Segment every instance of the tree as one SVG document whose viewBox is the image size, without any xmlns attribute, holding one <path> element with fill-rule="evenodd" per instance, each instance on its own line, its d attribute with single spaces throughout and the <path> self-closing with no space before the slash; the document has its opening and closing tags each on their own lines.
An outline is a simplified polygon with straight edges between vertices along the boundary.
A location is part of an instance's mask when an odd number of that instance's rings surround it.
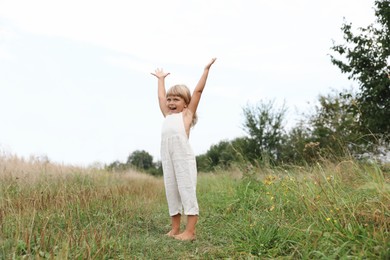
<svg viewBox="0 0 390 260">
<path fill-rule="evenodd" d="M 234 159 L 234 152 L 230 142 L 228 141 L 222 141 L 215 145 L 212 145 L 206 154 L 208 157 L 210 162 L 210 166 L 212 167 L 216 167 L 218 166 L 222 168 L 228 168 L 231 164 L 231 163 Z"/>
<path fill-rule="evenodd" d="M 307 156 L 305 148 L 311 141 L 311 135 L 310 128 L 308 124 L 306 116 L 305 118 L 300 120 L 293 128 L 289 130 L 288 134 L 286 134 L 285 138 L 285 142 L 282 148 L 282 159 L 283 163 L 299 164 L 303 164 L 308 162 L 310 158 Z"/>
<path fill-rule="evenodd" d="M 270 159 L 273 161 L 279 160 L 281 156 L 282 146 L 284 139 L 284 128 L 283 126 L 286 109 L 284 105 L 278 110 L 274 110 L 274 103 L 271 101 L 266 102 L 262 101 L 254 106 L 248 104 L 243 110 L 245 118 L 244 129 L 249 134 L 248 144 L 247 144 L 250 149 L 250 157 L 256 157 L 259 159 Z"/>
<path fill-rule="evenodd" d="M 128 169 L 128 165 L 125 164 L 120 162 L 120 161 L 117 160 L 113 162 L 107 166 L 105 166 L 106 170 L 113 171 L 123 171 Z"/>
<path fill-rule="evenodd" d="M 138 169 L 147 170 L 153 167 L 154 167 L 153 161 L 153 157 L 147 152 L 143 150 L 137 150 L 130 154 L 127 160 L 127 165 L 131 165 L 137 167 Z"/>
<path fill-rule="evenodd" d="M 390 85 L 389 72 L 390 68 L 389 64 L 390 48 L 390 1 L 386 0 L 376 0 L 375 7 L 376 22 L 365 28 L 357 28 L 358 33 L 353 32 L 352 24 L 345 22 L 341 28 L 344 34 L 345 44 L 336 44 L 331 48 L 339 58 L 331 54 L 331 59 L 332 63 L 339 67 L 342 72 L 349 74 L 348 78 L 358 81 L 360 91 L 357 95 L 357 104 L 358 108 L 355 112 L 360 114 L 360 132 L 372 134 L 371 133 L 383 135 L 385 139 L 389 140 L 390 126 Z"/>
<path fill-rule="evenodd" d="M 217 169 L 227 169 L 231 167 L 233 163 L 238 161 L 239 156 L 237 151 L 234 146 L 239 138 L 232 141 L 222 140 L 218 144 L 212 145 L 206 153 L 201 155 L 197 156 L 197 162 L 198 170 L 208 172 Z"/>
<path fill-rule="evenodd" d="M 307 117 L 309 125 L 311 136 L 309 140 L 313 143 L 318 143 L 318 147 L 325 151 L 325 156 L 332 155 L 338 157 L 358 150 L 358 144 L 363 140 L 360 136 L 359 131 L 359 113 L 357 113 L 356 103 L 356 97 L 352 92 L 345 90 L 340 93 L 334 92 L 325 96 L 321 95 L 319 98 L 319 105 L 315 107 L 315 113 L 312 115 Z"/>
</svg>

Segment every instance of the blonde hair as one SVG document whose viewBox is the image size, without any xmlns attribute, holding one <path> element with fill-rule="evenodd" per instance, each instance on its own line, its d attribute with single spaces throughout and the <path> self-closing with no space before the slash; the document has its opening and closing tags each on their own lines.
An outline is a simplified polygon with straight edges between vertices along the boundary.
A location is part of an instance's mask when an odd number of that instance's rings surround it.
<svg viewBox="0 0 390 260">
<path fill-rule="evenodd" d="M 186 85 L 180 84 L 176 85 L 175 85 L 168 89 L 167 94 L 166 92 L 166 97 L 173 96 L 177 96 L 183 98 L 184 101 L 187 106 L 190 103 L 191 99 L 191 94 L 189 89 Z M 195 125 L 197 122 L 198 118 L 196 113 L 194 113 L 193 118 L 191 123 L 191 127 L 195 126 Z"/>
</svg>

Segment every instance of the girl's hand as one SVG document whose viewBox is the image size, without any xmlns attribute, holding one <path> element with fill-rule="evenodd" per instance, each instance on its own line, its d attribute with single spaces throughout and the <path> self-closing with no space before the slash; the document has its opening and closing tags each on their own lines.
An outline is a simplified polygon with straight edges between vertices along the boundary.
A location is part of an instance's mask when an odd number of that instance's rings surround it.
<svg viewBox="0 0 390 260">
<path fill-rule="evenodd" d="M 156 69 L 154 73 L 152 72 L 151 74 L 155 76 L 159 79 L 166 79 L 164 78 L 170 74 L 171 73 L 167 72 L 164 72 L 163 69 Z"/>
<path fill-rule="evenodd" d="M 211 59 L 211 61 L 205 66 L 205 70 L 206 70 L 210 69 L 211 65 L 216 61 L 216 58 L 215 58 Z"/>
</svg>

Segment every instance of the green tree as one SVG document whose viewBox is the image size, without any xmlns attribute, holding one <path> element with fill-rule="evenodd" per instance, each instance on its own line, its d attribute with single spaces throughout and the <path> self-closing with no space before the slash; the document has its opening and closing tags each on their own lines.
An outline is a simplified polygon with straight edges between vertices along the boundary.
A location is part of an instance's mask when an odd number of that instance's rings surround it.
<svg viewBox="0 0 390 260">
<path fill-rule="evenodd" d="M 264 160 L 269 159 L 274 162 L 277 162 L 281 157 L 282 147 L 284 140 L 284 118 L 287 110 L 284 105 L 277 111 L 274 107 L 274 102 L 270 101 L 260 101 L 257 105 L 253 106 L 248 104 L 243 110 L 245 118 L 243 126 L 249 137 L 247 141 L 247 149 L 246 156 L 250 159 L 259 159 Z"/>
<path fill-rule="evenodd" d="M 345 155 L 357 150 L 361 141 L 359 130 L 359 114 L 356 106 L 357 102 L 355 96 L 352 92 L 344 90 L 343 92 L 339 93 L 334 92 L 327 95 L 321 95 L 319 98 L 319 105 L 315 107 L 315 113 L 308 117 L 311 136 L 308 140 L 313 143 L 318 143 L 319 148 L 325 153 L 321 154 L 329 158 L 329 154 L 336 157 Z"/>
<path fill-rule="evenodd" d="M 154 166 L 152 167 L 148 169 L 147 168 L 147 173 L 148 173 L 154 176 L 162 176 L 163 174 L 162 164 L 161 161 L 158 161 L 152 165 Z"/>
<path fill-rule="evenodd" d="M 127 169 L 128 169 L 128 165 L 125 164 L 120 162 L 120 161 L 117 160 L 115 161 L 110 164 L 106 166 L 105 167 L 106 170 L 113 171 L 123 171 Z"/>
<path fill-rule="evenodd" d="M 237 161 L 237 153 L 234 148 L 231 141 L 223 140 L 218 143 L 219 144 L 212 145 L 206 153 L 201 155 L 197 156 L 197 163 L 199 171 L 211 171 L 219 168 L 222 169 L 227 169 L 232 166 L 233 163 Z"/>
<path fill-rule="evenodd" d="M 331 59 L 332 63 L 339 67 L 342 72 L 348 74 L 348 78 L 358 81 L 360 91 L 357 95 L 357 103 L 358 109 L 354 111 L 359 114 L 360 132 L 372 134 L 371 133 L 383 135 L 388 141 L 390 130 L 390 81 L 388 75 L 390 67 L 389 65 L 390 47 L 390 1 L 386 0 L 377 0 L 375 3 L 375 10 L 376 20 L 374 24 L 369 25 L 365 28 L 358 28 L 356 33 L 353 29 L 351 23 L 344 22 L 341 28 L 344 34 L 345 44 L 334 44 L 332 48 L 336 55 L 331 55 Z"/>
<path fill-rule="evenodd" d="M 312 141 L 310 128 L 307 121 L 306 117 L 300 120 L 293 128 L 289 130 L 285 137 L 285 142 L 282 148 L 282 159 L 283 163 L 298 164 L 305 164 L 308 160 L 306 153 L 305 147 Z"/>
<path fill-rule="evenodd" d="M 134 166 L 139 169 L 146 170 L 151 169 L 149 168 L 154 168 L 153 160 L 153 156 L 151 155 L 147 152 L 143 150 L 137 150 L 132 153 L 129 156 L 126 164 Z"/>
<path fill-rule="evenodd" d="M 222 141 L 215 145 L 212 145 L 206 154 L 209 159 L 210 163 L 210 166 L 213 168 L 218 166 L 222 168 L 228 168 L 234 160 L 234 152 L 230 142 L 228 141 Z"/>
<path fill-rule="evenodd" d="M 211 164 L 209 159 L 206 153 L 205 154 L 201 154 L 196 156 L 196 160 L 197 168 L 198 172 L 208 172 L 212 170 Z"/>
</svg>

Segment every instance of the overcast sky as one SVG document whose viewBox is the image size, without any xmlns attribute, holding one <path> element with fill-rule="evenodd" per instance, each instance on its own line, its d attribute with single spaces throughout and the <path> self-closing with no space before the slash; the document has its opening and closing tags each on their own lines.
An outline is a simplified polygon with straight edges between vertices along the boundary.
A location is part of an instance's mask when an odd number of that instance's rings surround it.
<svg viewBox="0 0 390 260">
<path fill-rule="evenodd" d="M 242 107 L 264 100 L 274 100 L 278 104 L 285 102 L 288 109 L 288 124 L 293 125 L 298 113 L 310 110 L 319 95 L 329 93 L 332 89 L 344 89 L 355 85 L 330 62 L 332 40 L 342 43 L 341 26 L 344 18 L 355 26 L 366 26 L 374 21 L 374 0 L 287 0 L 281 1 L 243 0 L 190 0 L 98 1 L 69 0 L 65 1 L 43 0 L 28 1 L 0 0 L 0 152 L 26 157 L 46 155 L 53 162 L 86 166 L 96 162 L 108 163 L 118 160 L 123 162 L 134 150 L 145 150 L 159 160 L 160 132 L 163 119 L 157 103 L 157 81 L 150 73 L 159 67 L 171 73 L 166 79 L 166 87 L 182 82 L 193 89 L 206 65 L 212 57 L 218 57 L 210 72 L 205 91 L 198 107 L 199 121 L 192 131 L 190 141 L 196 154 L 205 153 L 213 144 L 245 135 L 242 126 L 243 120 Z"/>
</svg>

